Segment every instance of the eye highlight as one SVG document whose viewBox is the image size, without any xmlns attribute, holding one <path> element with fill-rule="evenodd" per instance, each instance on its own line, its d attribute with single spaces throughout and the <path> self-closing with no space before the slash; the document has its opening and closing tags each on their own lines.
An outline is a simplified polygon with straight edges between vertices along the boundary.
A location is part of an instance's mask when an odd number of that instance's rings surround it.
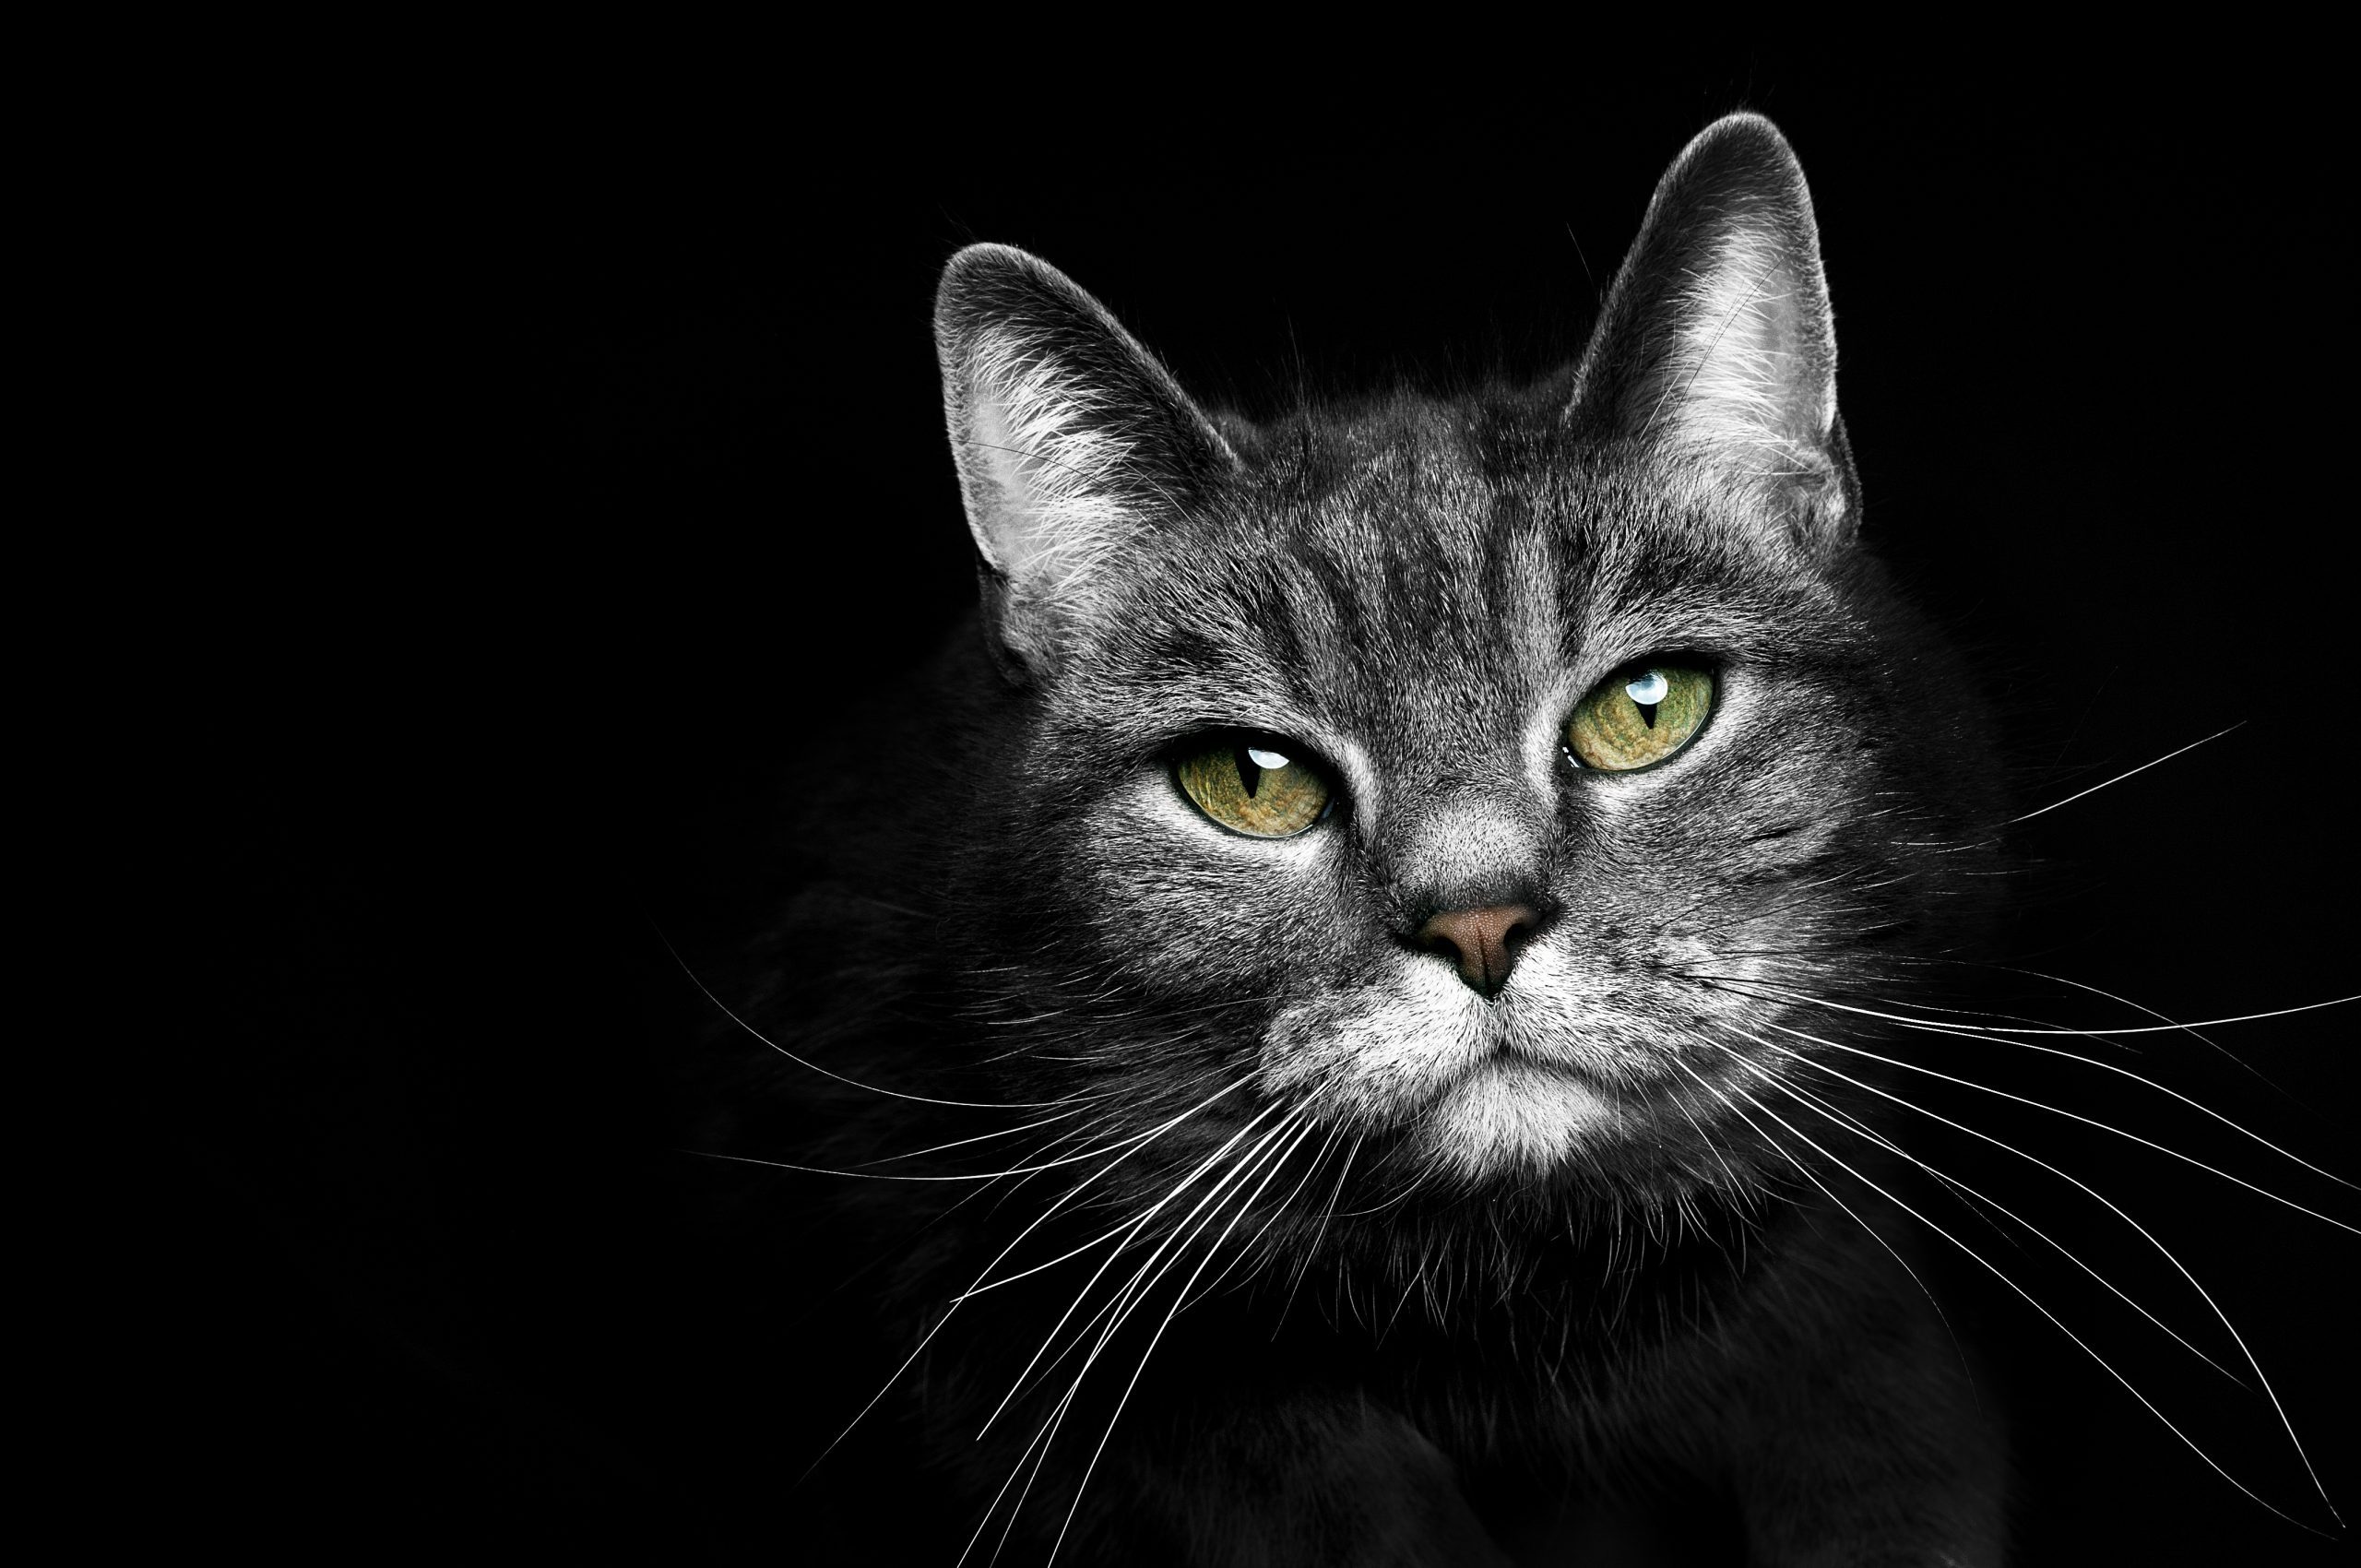
<svg viewBox="0 0 2361 1568">
<path fill-rule="evenodd" d="M 1323 816 L 1333 798 L 1327 778 L 1307 759 L 1296 755 L 1291 743 L 1268 737 L 1247 737 L 1232 734 L 1213 739 L 1180 754 L 1173 772 L 1179 788 L 1204 814 L 1224 827 L 1251 837 L 1275 838 L 1292 837 L 1311 827 Z"/>
<path fill-rule="evenodd" d="M 1627 666 L 1596 686 L 1578 706 L 1565 726 L 1568 751 L 1583 766 L 1607 772 L 1635 771 L 1666 760 L 1684 747 L 1702 728 L 1713 705 L 1715 685 L 1712 673 L 1697 665 L 1671 660 L 1649 660 Z"/>
</svg>

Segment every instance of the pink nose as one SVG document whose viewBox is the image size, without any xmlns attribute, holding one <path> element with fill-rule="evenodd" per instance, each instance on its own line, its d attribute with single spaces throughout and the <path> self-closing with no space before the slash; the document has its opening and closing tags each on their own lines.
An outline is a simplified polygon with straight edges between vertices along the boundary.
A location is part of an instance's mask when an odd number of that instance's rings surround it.
<svg viewBox="0 0 2361 1568">
<path fill-rule="evenodd" d="M 1418 930 L 1416 940 L 1423 949 L 1453 956 L 1464 983 L 1488 998 L 1497 995 L 1506 983 L 1517 952 L 1539 922 L 1537 912 L 1526 905 L 1513 904 L 1441 912 L 1429 919 Z"/>
</svg>

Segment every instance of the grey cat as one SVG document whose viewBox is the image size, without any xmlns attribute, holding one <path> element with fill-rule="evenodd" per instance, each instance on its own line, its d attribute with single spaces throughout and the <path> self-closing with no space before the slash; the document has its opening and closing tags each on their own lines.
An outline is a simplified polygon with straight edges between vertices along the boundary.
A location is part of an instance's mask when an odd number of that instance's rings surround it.
<svg viewBox="0 0 2361 1568">
<path fill-rule="evenodd" d="M 835 1333 L 878 1347 L 880 1394 L 820 1473 L 930 1478 L 841 1544 L 877 1560 L 1347 1564 L 1740 1560 L 1760 1564 L 1997 1563 L 2004 1555 L 2005 1439 L 1921 1279 L 1925 1229 L 1904 1161 L 1876 1140 L 1889 1046 L 1859 998 L 1907 996 L 1995 920 L 2003 804 L 1963 671 L 1856 540 L 1862 505 L 1835 398 L 1832 318 L 1801 169 L 1767 120 L 1734 114 L 1699 135 L 1664 177 L 1581 362 L 1538 386 L 1304 411 L 1261 427 L 1199 407 L 1093 298 L 1028 254 L 976 244 L 950 262 L 935 317 L 950 432 L 981 571 L 981 621 L 810 794 L 812 881 L 769 944 L 771 978 L 749 1017 L 781 1051 L 734 1146 L 878 1176 L 797 1222 L 810 1256 L 883 1260 L 836 1301 Z"/>
</svg>

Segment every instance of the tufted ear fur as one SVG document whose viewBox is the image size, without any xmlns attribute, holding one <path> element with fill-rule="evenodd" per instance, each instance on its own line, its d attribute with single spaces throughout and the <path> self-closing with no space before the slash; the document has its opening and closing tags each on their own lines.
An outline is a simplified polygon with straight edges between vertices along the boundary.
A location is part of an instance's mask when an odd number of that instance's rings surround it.
<svg viewBox="0 0 2361 1568">
<path fill-rule="evenodd" d="M 1074 626 L 1089 621 L 1107 574 L 1141 532 L 1169 522 L 1206 480 L 1237 463 L 1229 445 L 1165 370 L 1100 304 L 1057 270 L 1020 249 L 976 244 L 950 260 L 938 290 L 934 325 L 950 437 L 982 571 L 986 612 L 1004 669 L 1018 678 L 1040 675 L 1055 665 Z"/>
<path fill-rule="evenodd" d="M 1659 182 L 1637 239 L 1618 273 L 1577 376 L 1569 419 L 1597 439 L 1631 439 L 1665 455 L 1703 458 L 1723 475 L 1772 499 L 1808 542 L 1841 542 L 1851 538 L 1857 519 L 1857 485 L 1835 408 L 1835 340 L 1811 204 L 1800 166 L 1786 141 L 1768 119 L 1743 113 L 1718 120 L 1693 139 Z"/>
</svg>

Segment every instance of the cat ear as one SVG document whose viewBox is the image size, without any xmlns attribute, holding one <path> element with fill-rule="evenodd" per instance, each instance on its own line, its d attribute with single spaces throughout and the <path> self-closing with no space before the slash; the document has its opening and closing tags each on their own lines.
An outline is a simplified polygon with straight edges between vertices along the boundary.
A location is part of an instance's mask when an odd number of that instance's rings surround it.
<svg viewBox="0 0 2361 1568">
<path fill-rule="evenodd" d="M 1088 620 L 1115 560 L 1140 533 L 1168 519 L 1210 477 L 1238 463 L 1229 445 L 1162 366 L 1099 303 L 1056 269 L 1020 249 L 975 244 L 953 256 L 939 285 L 934 322 L 950 438 L 984 578 L 986 611 L 1000 649 L 1035 674 L 1052 663 L 1074 626 Z"/>
<path fill-rule="evenodd" d="M 1834 401 L 1835 342 L 1812 207 L 1800 166 L 1784 136 L 1759 114 L 1725 116 L 1696 137 L 1661 179 L 1633 246 L 1616 277 L 1577 375 L 1569 418 L 1595 439 L 1633 439 L 1660 453 L 1703 458 L 1724 476 L 1772 499 L 1806 540 L 1848 540 L 1857 517 L 1856 484 Z"/>
</svg>

